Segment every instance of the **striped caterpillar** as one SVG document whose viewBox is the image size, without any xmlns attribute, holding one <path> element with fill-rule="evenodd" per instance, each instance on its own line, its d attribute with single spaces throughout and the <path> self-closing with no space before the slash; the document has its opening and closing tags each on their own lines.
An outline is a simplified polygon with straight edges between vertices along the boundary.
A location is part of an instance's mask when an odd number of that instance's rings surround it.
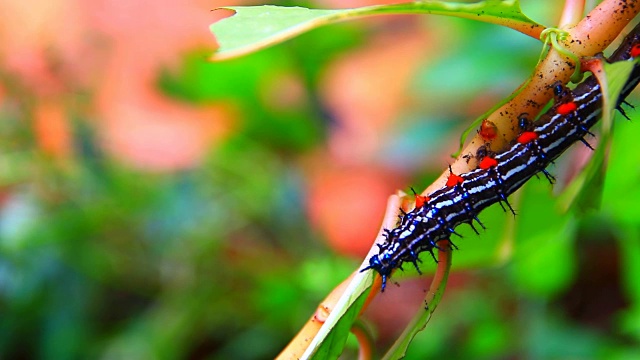
<svg viewBox="0 0 640 360">
<path fill-rule="evenodd" d="M 473 222 L 485 228 L 477 216 L 482 210 L 496 202 L 516 215 L 507 198 L 533 176 L 541 172 L 553 183 L 553 177 L 544 169 L 575 142 L 581 141 L 590 148 L 584 137 L 591 134 L 589 129 L 598 122 L 602 109 L 602 94 L 601 87 L 594 76 L 590 76 L 572 91 L 561 85 L 555 87 L 556 103 L 537 121 L 531 124 L 524 118 L 520 119 L 521 133 L 508 149 L 495 155 L 482 148 L 476 156 L 479 160 L 477 169 L 458 175 L 451 171 L 445 186 L 426 196 L 416 195 L 415 208 L 409 212 L 402 211 L 399 223 L 394 229 L 385 229 L 385 242 L 378 245 L 379 253 L 370 257 L 369 264 L 362 271 L 373 269 L 382 277 L 382 292 L 393 270 L 402 267 L 402 263 L 409 262 L 421 273 L 417 263 L 421 252 L 428 251 L 435 261 L 434 249 L 440 249 L 438 242 L 449 239 L 458 225 L 467 224 L 478 234 Z M 640 35 L 633 33 L 611 57 L 609 61 L 621 61 L 640 56 Z M 636 65 L 619 98 L 618 109 L 626 116 L 619 106 L 640 81 L 640 66 Z"/>
</svg>

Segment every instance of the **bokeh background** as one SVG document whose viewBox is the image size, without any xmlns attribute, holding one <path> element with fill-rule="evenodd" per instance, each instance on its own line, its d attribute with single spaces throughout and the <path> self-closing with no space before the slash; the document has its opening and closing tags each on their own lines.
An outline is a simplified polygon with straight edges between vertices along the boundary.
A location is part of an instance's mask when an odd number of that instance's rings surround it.
<svg viewBox="0 0 640 360">
<path fill-rule="evenodd" d="M 207 26 L 223 15 L 210 10 L 223 5 L 280 4 L 329 8 L 388 3 L 384 1 L 325 1 L 32 0 L 25 2 L 1 0 L 0 37 L 0 359 L 264 359 L 274 357 L 296 333 L 325 295 L 358 267 L 378 231 L 388 196 L 397 190 L 422 189 L 445 169 L 467 124 L 514 90 L 529 75 L 539 56 L 540 43 L 507 29 L 448 18 L 405 16 L 372 18 L 321 28 L 286 43 L 243 58 L 219 63 L 205 61 L 217 45 Z M 592 191 L 602 210 L 564 214 L 555 198 L 590 155 L 579 145 L 550 170 L 560 179 L 555 188 L 535 179 L 512 199 L 520 215 L 515 219 L 495 207 L 480 216 L 489 229 L 479 237 L 465 230 L 454 257 L 454 269 L 447 292 L 430 325 L 413 343 L 407 358 L 522 358 L 539 359 L 634 358 L 640 355 L 640 231 L 637 139 L 640 134 L 638 112 L 630 111 L 632 122 L 618 120 L 603 194 Z M 382 350 L 391 343 L 420 304 L 430 281 L 409 271 L 374 302 L 364 318 Z M 560 1 L 522 1 L 526 15 L 549 26 L 558 19 Z M 344 358 L 354 358 L 357 345 L 350 340 Z M 434 271 L 426 254 L 424 272 Z"/>
</svg>

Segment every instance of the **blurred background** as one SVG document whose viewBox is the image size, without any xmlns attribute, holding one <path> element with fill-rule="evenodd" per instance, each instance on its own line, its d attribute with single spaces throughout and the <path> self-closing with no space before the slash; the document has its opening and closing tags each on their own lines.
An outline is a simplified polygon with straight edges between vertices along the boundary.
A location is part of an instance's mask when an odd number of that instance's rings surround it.
<svg viewBox="0 0 640 360">
<path fill-rule="evenodd" d="M 541 44 L 525 36 L 496 26 L 438 17 L 394 16 L 365 19 L 321 28 L 286 43 L 242 58 L 220 63 L 206 61 L 217 45 L 207 27 L 223 15 L 210 11 L 218 6 L 270 4 L 334 8 L 389 3 L 381 0 L 318 1 L 36 0 L 25 2 L 1 0 L 0 47 L 0 359 L 267 359 L 276 356 L 334 287 L 359 267 L 379 228 L 388 196 L 399 190 L 423 189 L 451 163 L 459 136 L 471 121 L 513 91 L 532 72 Z M 480 216 L 489 229 L 478 237 L 466 228 L 454 254 L 454 269 L 446 294 L 431 323 L 412 345 L 407 358 L 493 358 L 568 359 L 640 357 L 640 171 L 636 146 L 640 130 L 638 111 L 629 110 L 633 121 L 618 120 L 603 191 L 592 191 L 602 210 L 579 215 L 561 211 L 555 198 L 591 154 L 578 145 L 550 170 L 560 179 L 553 189 L 544 179 L 531 181 L 512 201 L 520 214 L 515 220 L 496 206 Z M 364 317 L 383 350 L 392 342 L 420 304 L 430 280 L 409 271 L 376 300 Z M 548 26 L 558 21 L 561 1 L 522 1 L 525 14 Z M 357 346 L 350 340 L 344 358 L 354 358 Z M 427 253 L 423 269 L 427 274 L 434 270 Z"/>
</svg>

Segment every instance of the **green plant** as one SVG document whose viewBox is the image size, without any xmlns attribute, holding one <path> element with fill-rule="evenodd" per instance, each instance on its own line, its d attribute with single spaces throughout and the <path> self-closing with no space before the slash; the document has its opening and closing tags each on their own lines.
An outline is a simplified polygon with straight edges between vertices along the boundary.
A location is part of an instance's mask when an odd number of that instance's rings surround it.
<svg viewBox="0 0 640 360">
<path fill-rule="evenodd" d="M 534 118 L 552 98 L 553 94 L 549 85 L 557 82 L 580 81 L 580 64 L 605 49 L 621 32 L 638 11 L 638 4 L 634 1 L 619 2 L 605 1 L 583 18 L 584 1 L 567 1 L 560 22 L 556 28 L 547 28 L 527 18 L 521 11 L 519 1 L 487 1 L 469 4 L 456 4 L 433 1 L 422 1 L 411 3 L 342 10 L 314 10 L 302 8 L 265 7 L 229 7 L 237 14 L 211 26 L 221 45 L 213 59 L 221 60 L 245 54 L 294 36 L 317 26 L 357 17 L 384 14 L 440 14 L 478 20 L 512 28 L 543 42 L 543 55 L 532 74 L 514 94 L 480 117 L 469 128 L 474 128 L 483 120 L 495 124 L 503 135 L 492 142 L 492 149 L 501 149 L 516 137 L 518 131 L 516 114 L 527 113 Z M 294 340 L 283 357 L 301 355 L 307 358 L 322 358 L 335 357 L 341 353 L 349 330 L 370 295 L 372 280 L 371 272 L 357 275 L 346 290 L 330 295 L 320 307 L 333 309 L 323 326 L 318 328 L 314 340 L 305 342 L 301 338 L 309 338 L 311 331 Z M 603 192 L 602 175 L 605 164 L 603 151 L 599 151 L 586 173 L 562 198 L 565 212 L 571 206 L 578 212 L 592 206 L 594 194 Z M 403 357 L 409 343 L 418 331 L 423 328 L 439 301 L 450 266 L 450 252 L 440 252 L 439 280 L 434 282 L 425 300 L 429 311 L 421 311 L 406 333 L 387 354 L 390 359 Z M 554 255 L 565 253 L 567 249 L 557 249 L 567 244 L 559 237 L 547 249 L 534 258 L 526 260 L 517 274 L 527 272 L 527 262 L 541 262 Z M 383 228 L 394 228 L 400 197 L 394 197 L 390 200 Z M 477 165 L 460 155 L 451 166 L 454 173 L 468 172 Z M 561 221 L 550 225 L 551 233 L 562 234 L 566 238 L 566 232 L 572 232 L 572 221 Z M 478 134 L 459 154 L 474 154 L 485 141 Z M 608 111 L 604 111 L 605 123 L 600 148 L 607 149 L 611 124 Z M 443 186 L 450 172 L 445 172 L 421 193 L 427 194 Z M 603 84 L 613 84 L 612 78 L 618 76 L 624 79 L 629 72 L 606 71 L 607 80 Z M 570 271 L 561 260 L 556 260 L 556 273 L 559 279 Z M 609 101 L 608 109 L 615 107 L 615 101 Z M 553 44 L 553 49 L 547 52 L 547 44 Z M 534 241 L 532 246 L 540 246 L 541 241 Z M 316 314 L 316 320 L 323 315 Z"/>
</svg>

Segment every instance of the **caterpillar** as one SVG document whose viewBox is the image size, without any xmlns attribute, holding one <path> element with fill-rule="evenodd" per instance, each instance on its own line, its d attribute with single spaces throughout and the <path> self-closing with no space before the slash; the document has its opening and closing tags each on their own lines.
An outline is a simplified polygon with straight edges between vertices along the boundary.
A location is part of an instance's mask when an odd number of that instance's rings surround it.
<svg viewBox="0 0 640 360">
<path fill-rule="evenodd" d="M 421 275 L 418 264 L 420 252 L 429 252 L 435 261 L 434 249 L 444 250 L 437 244 L 441 241 L 450 240 L 451 234 L 458 235 L 454 229 L 461 224 L 468 224 L 478 234 L 473 221 L 485 229 L 478 216 L 481 211 L 491 205 L 498 203 L 514 215 L 515 211 L 508 201 L 508 196 L 520 188 L 529 179 L 541 171 L 552 184 L 554 179 L 545 168 L 578 140 L 593 149 L 583 137 L 593 134 L 588 130 L 598 122 L 602 109 L 602 90 L 593 74 L 571 91 L 560 83 L 554 86 L 555 104 L 535 122 L 530 122 L 524 113 L 518 120 L 521 132 L 507 150 L 495 154 L 481 146 L 476 155 L 478 163 L 477 169 L 461 174 L 454 174 L 451 170 L 445 186 L 426 196 L 416 195 L 415 208 L 409 212 L 402 211 L 396 228 L 384 230 L 385 242 L 378 245 L 379 253 L 369 257 L 369 264 L 359 271 L 375 270 L 382 278 L 381 291 L 384 291 L 388 279 L 396 268 L 402 269 L 404 263 L 411 263 Z M 640 35 L 633 31 L 608 61 L 623 61 L 640 56 Z M 617 108 L 626 117 L 620 105 L 640 81 L 640 66 L 636 65 L 620 96 Z M 458 249 L 451 241 L 449 247 Z"/>
</svg>

